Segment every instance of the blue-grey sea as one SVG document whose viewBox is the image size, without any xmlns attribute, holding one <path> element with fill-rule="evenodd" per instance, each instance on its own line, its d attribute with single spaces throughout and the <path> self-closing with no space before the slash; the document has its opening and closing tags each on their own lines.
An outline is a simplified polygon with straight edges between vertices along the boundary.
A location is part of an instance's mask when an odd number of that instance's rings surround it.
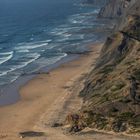
<svg viewBox="0 0 140 140">
<path fill-rule="evenodd" d="M 104 26 L 103 22 L 97 22 L 96 17 L 100 7 L 96 5 L 94 6 L 85 6 L 81 5 L 81 0 L 0 0 L 0 86 L 6 85 L 14 81 L 18 78 L 25 73 L 32 73 L 37 71 L 42 68 L 50 65 L 55 63 L 68 55 L 68 52 L 82 52 L 86 50 L 85 45 L 96 40 L 100 37 L 95 33 L 91 30 Z"/>
</svg>

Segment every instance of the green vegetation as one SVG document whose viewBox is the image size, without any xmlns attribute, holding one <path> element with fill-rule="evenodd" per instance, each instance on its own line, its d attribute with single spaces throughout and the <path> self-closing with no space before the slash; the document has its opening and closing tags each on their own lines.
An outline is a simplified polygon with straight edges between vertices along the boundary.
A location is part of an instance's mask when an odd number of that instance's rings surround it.
<svg viewBox="0 0 140 140">
<path fill-rule="evenodd" d="M 112 112 L 118 112 L 119 110 L 117 108 L 113 107 L 109 110 Z"/>
<path fill-rule="evenodd" d="M 105 102 L 109 101 L 109 97 L 107 95 L 103 95 L 105 96 L 102 96 L 99 102 L 101 104 L 105 103 Z"/>
<path fill-rule="evenodd" d="M 113 66 L 112 65 L 108 65 L 106 66 L 102 69 L 101 69 L 100 73 L 108 74 L 109 73 L 113 71 Z"/>
<path fill-rule="evenodd" d="M 96 73 L 93 70 L 89 75 L 87 84 L 83 91 L 86 96 L 86 102 L 85 106 L 81 109 L 92 110 L 86 112 L 85 119 L 87 126 L 92 127 L 99 129 L 104 129 L 109 131 L 112 130 L 116 132 L 125 132 L 123 131 L 134 133 L 140 133 L 140 117 L 139 113 L 140 111 L 139 104 L 139 100 L 136 101 L 132 98 L 139 99 L 140 89 L 140 66 L 139 68 L 140 63 L 139 54 L 140 50 L 137 38 L 139 38 L 140 32 L 137 31 L 139 23 L 133 23 L 134 21 L 124 29 L 123 29 L 119 39 L 115 36 L 110 37 L 105 45 L 103 50 L 105 53 L 101 57 L 101 66 L 95 69 Z"/>
<path fill-rule="evenodd" d="M 124 64 L 129 65 L 136 63 L 135 62 L 134 60 L 133 60 L 131 61 L 129 61 Z"/>
<path fill-rule="evenodd" d="M 140 81 L 140 69 L 139 69 L 135 71 L 134 74 L 135 78 L 139 81 Z"/>
<path fill-rule="evenodd" d="M 140 128 L 140 115 L 134 117 L 132 117 L 134 118 L 130 120 L 129 124 L 134 127 L 136 128 Z"/>
<path fill-rule="evenodd" d="M 133 119 L 131 118 L 135 115 L 134 114 L 133 112 L 125 112 L 121 113 L 118 117 L 117 115 L 117 119 L 123 121 L 127 121 L 131 119 Z"/>
<path fill-rule="evenodd" d="M 88 118 L 86 118 L 86 122 L 88 126 L 93 127 L 97 127 L 95 128 L 101 129 L 106 128 L 104 127 L 108 124 L 107 120 L 103 115 L 95 113 L 88 112 Z"/>
<path fill-rule="evenodd" d="M 94 97 L 101 96 L 97 93 L 96 93 L 91 96 Z"/>
<path fill-rule="evenodd" d="M 134 20 L 133 26 L 131 28 L 128 32 L 129 35 L 137 39 L 137 40 L 140 40 L 140 21 L 139 21 L 139 17 L 136 17 L 136 19 Z M 138 19 L 137 19 L 138 18 Z"/>
<path fill-rule="evenodd" d="M 125 98 L 124 99 L 120 99 L 119 102 L 125 103 L 129 103 L 133 101 L 132 100 Z"/>
<path fill-rule="evenodd" d="M 119 90 L 121 90 L 125 85 L 125 83 L 121 81 L 119 82 L 117 82 L 116 85 L 112 86 L 111 89 L 112 92 Z"/>
</svg>

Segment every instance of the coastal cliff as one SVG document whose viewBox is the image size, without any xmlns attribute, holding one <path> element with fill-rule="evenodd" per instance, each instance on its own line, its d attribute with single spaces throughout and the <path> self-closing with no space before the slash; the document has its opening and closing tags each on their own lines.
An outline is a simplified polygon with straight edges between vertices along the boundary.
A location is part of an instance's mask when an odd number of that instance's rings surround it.
<svg viewBox="0 0 140 140">
<path fill-rule="evenodd" d="M 99 17 L 120 18 L 116 24 L 117 27 L 113 34 L 108 37 L 103 47 L 99 58 L 94 69 L 89 73 L 86 79 L 84 89 L 80 92 L 80 96 L 83 97 L 83 105 L 80 111 L 81 116 L 84 116 L 82 121 L 86 127 L 95 128 L 99 130 L 111 131 L 118 132 L 124 132 L 128 134 L 136 134 L 140 135 L 140 11 L 140 0 L 111 0 L 100 10 Z"/>
<path fill-rule="evenodd" d="M 123 16 L 126 11 L 127 13 L 128 8 L 129 10 L 131 6 L 135 3 L 136 3 L 137 0 L 109 0 L 105 3 L 108 3 L 103 7 L 102 7 L 100 11 L 98 16 L 101 18 L 117 18 Z"/>
<path fill-rule="evenodd" d="M 95 69 L 90 73 L 85 83 L 85 88 L 81 91 L 81 95 L 84 99 L 84 104 L 82 108 L 82 111 L 86 117 L 85 121 L 89 127 L 100 129 L 108 130 L 109 131 L 122 132 L 126 131 L 128 133 L 140 133 L 140 56 L 140 27 L 139 29 L 140 21 L 140 16 L 134 16 L 129 23 L 128 26 L 123 29 L 123 31 L 118 32 L 109 37 L 108 38 L 103 48 Z"/>
</svg>

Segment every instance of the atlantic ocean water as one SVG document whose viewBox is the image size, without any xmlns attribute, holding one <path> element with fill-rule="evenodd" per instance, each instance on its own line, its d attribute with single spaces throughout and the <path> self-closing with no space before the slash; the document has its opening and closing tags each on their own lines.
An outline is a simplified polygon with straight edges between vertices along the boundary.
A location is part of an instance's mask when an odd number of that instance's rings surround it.
<svg viewBox="0 0 140 140">
<path fill-rule="evenodd" d="M 50 65 L 55 63 L 63 58 L 64 59 L 70 52 L 75 53 L 84 52 L 86 49 L 86 44 L 95 41 L 99 38 L 99 35 L 92 30 L 94 29 L 104 27 L 103 23 L 96 20 L 96 17 L 100 7 L 95 5 L 96 6 L 85 6 L 81 5 L 81 0 L 0 0 L 0 88 L 11 83 L 18 79 L 22 75 L 26 73 L 29 74 L 37 71 L 42 68 Z"/>
</svg>

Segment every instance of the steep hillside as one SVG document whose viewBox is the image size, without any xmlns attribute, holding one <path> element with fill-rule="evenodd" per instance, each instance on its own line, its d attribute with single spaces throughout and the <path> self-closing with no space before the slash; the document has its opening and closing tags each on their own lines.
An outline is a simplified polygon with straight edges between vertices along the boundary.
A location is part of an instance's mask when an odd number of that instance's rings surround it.
<svg viewBox="0 0 140 140">
<path fill-rule="evenodd" d="M 138 13 L 134 12 L 130 16 L 129 11 L 135 11 L 135 9 L 129 9 L 127 13 L 126 22 L 125 26 L 119 31 L 113 34 L 112 36 L 108 37 L 106 42 L 103 48 L 99 59 L 94 70 L 89 74 L 83 90 L 80 95 L 84 98 L 84 104 L 81 110 L 84 115 L 84 121 L 86 122 L 87 126 L 99 129 L 102 129 L 110 131 L 120 132 L 135 133 L 140 133 L 140 17 Z"/>
<path fill-rule="evenodd" d="M 102 50 L 101 55 L 99 59 L 95 69 L 91 72 L 87 79 L 85 83 L 85 87 L 81 93 L 81 95 L 84 99 L 84 104 L 82 108 L 82 112 L 84 113 L 86 123 L 89 127 L 93 127 L 99 129 L 103 129 L 111 131 L 112 130 L 116 132 L 121 132 L 125 131 L 128 133 L 140 133 L 140 39 L 140 16 L 135 16 L 132 21 L 129 22 L 128 26 L 123 29 L 123 31 L 118 32 L 108 38 Z"/>
<path fill-rule="evenodd" d="M 128 134 L 136 134 L 140 135 L 140 14 L 139 16 L 140 1 L 128 0 L 110 0 L 110 3 L 108 3 L 108 13 L 105 12 L 103 16 L 114 17 L 122 15 L 119 21 L 119 24 L 115 24 L 119 27 L 111 36 L 107 38 L 106 42 L 104 45 L 99 58 L 97 62 L 96 66 L 87 77 L 84 89 L 81 91 L 80 96 L 83 97 L 84 102 L 79 115 L 82 116 L 78 123 L 74 125 L 81 124 L 85 127 L 89 126 L 88 127 L 110 131 L 119 132 L 124 132 Z M 131 6 L 127 9 L 123 9 L 120 15 L 115 9 L 120 9 L 117 7 L 125 8 L 129 6 L 125 4 L 130 4 L 131 2 Z M 112 1 L 113 1 L 115 5 L 112 5 Z"/>
</svg>

